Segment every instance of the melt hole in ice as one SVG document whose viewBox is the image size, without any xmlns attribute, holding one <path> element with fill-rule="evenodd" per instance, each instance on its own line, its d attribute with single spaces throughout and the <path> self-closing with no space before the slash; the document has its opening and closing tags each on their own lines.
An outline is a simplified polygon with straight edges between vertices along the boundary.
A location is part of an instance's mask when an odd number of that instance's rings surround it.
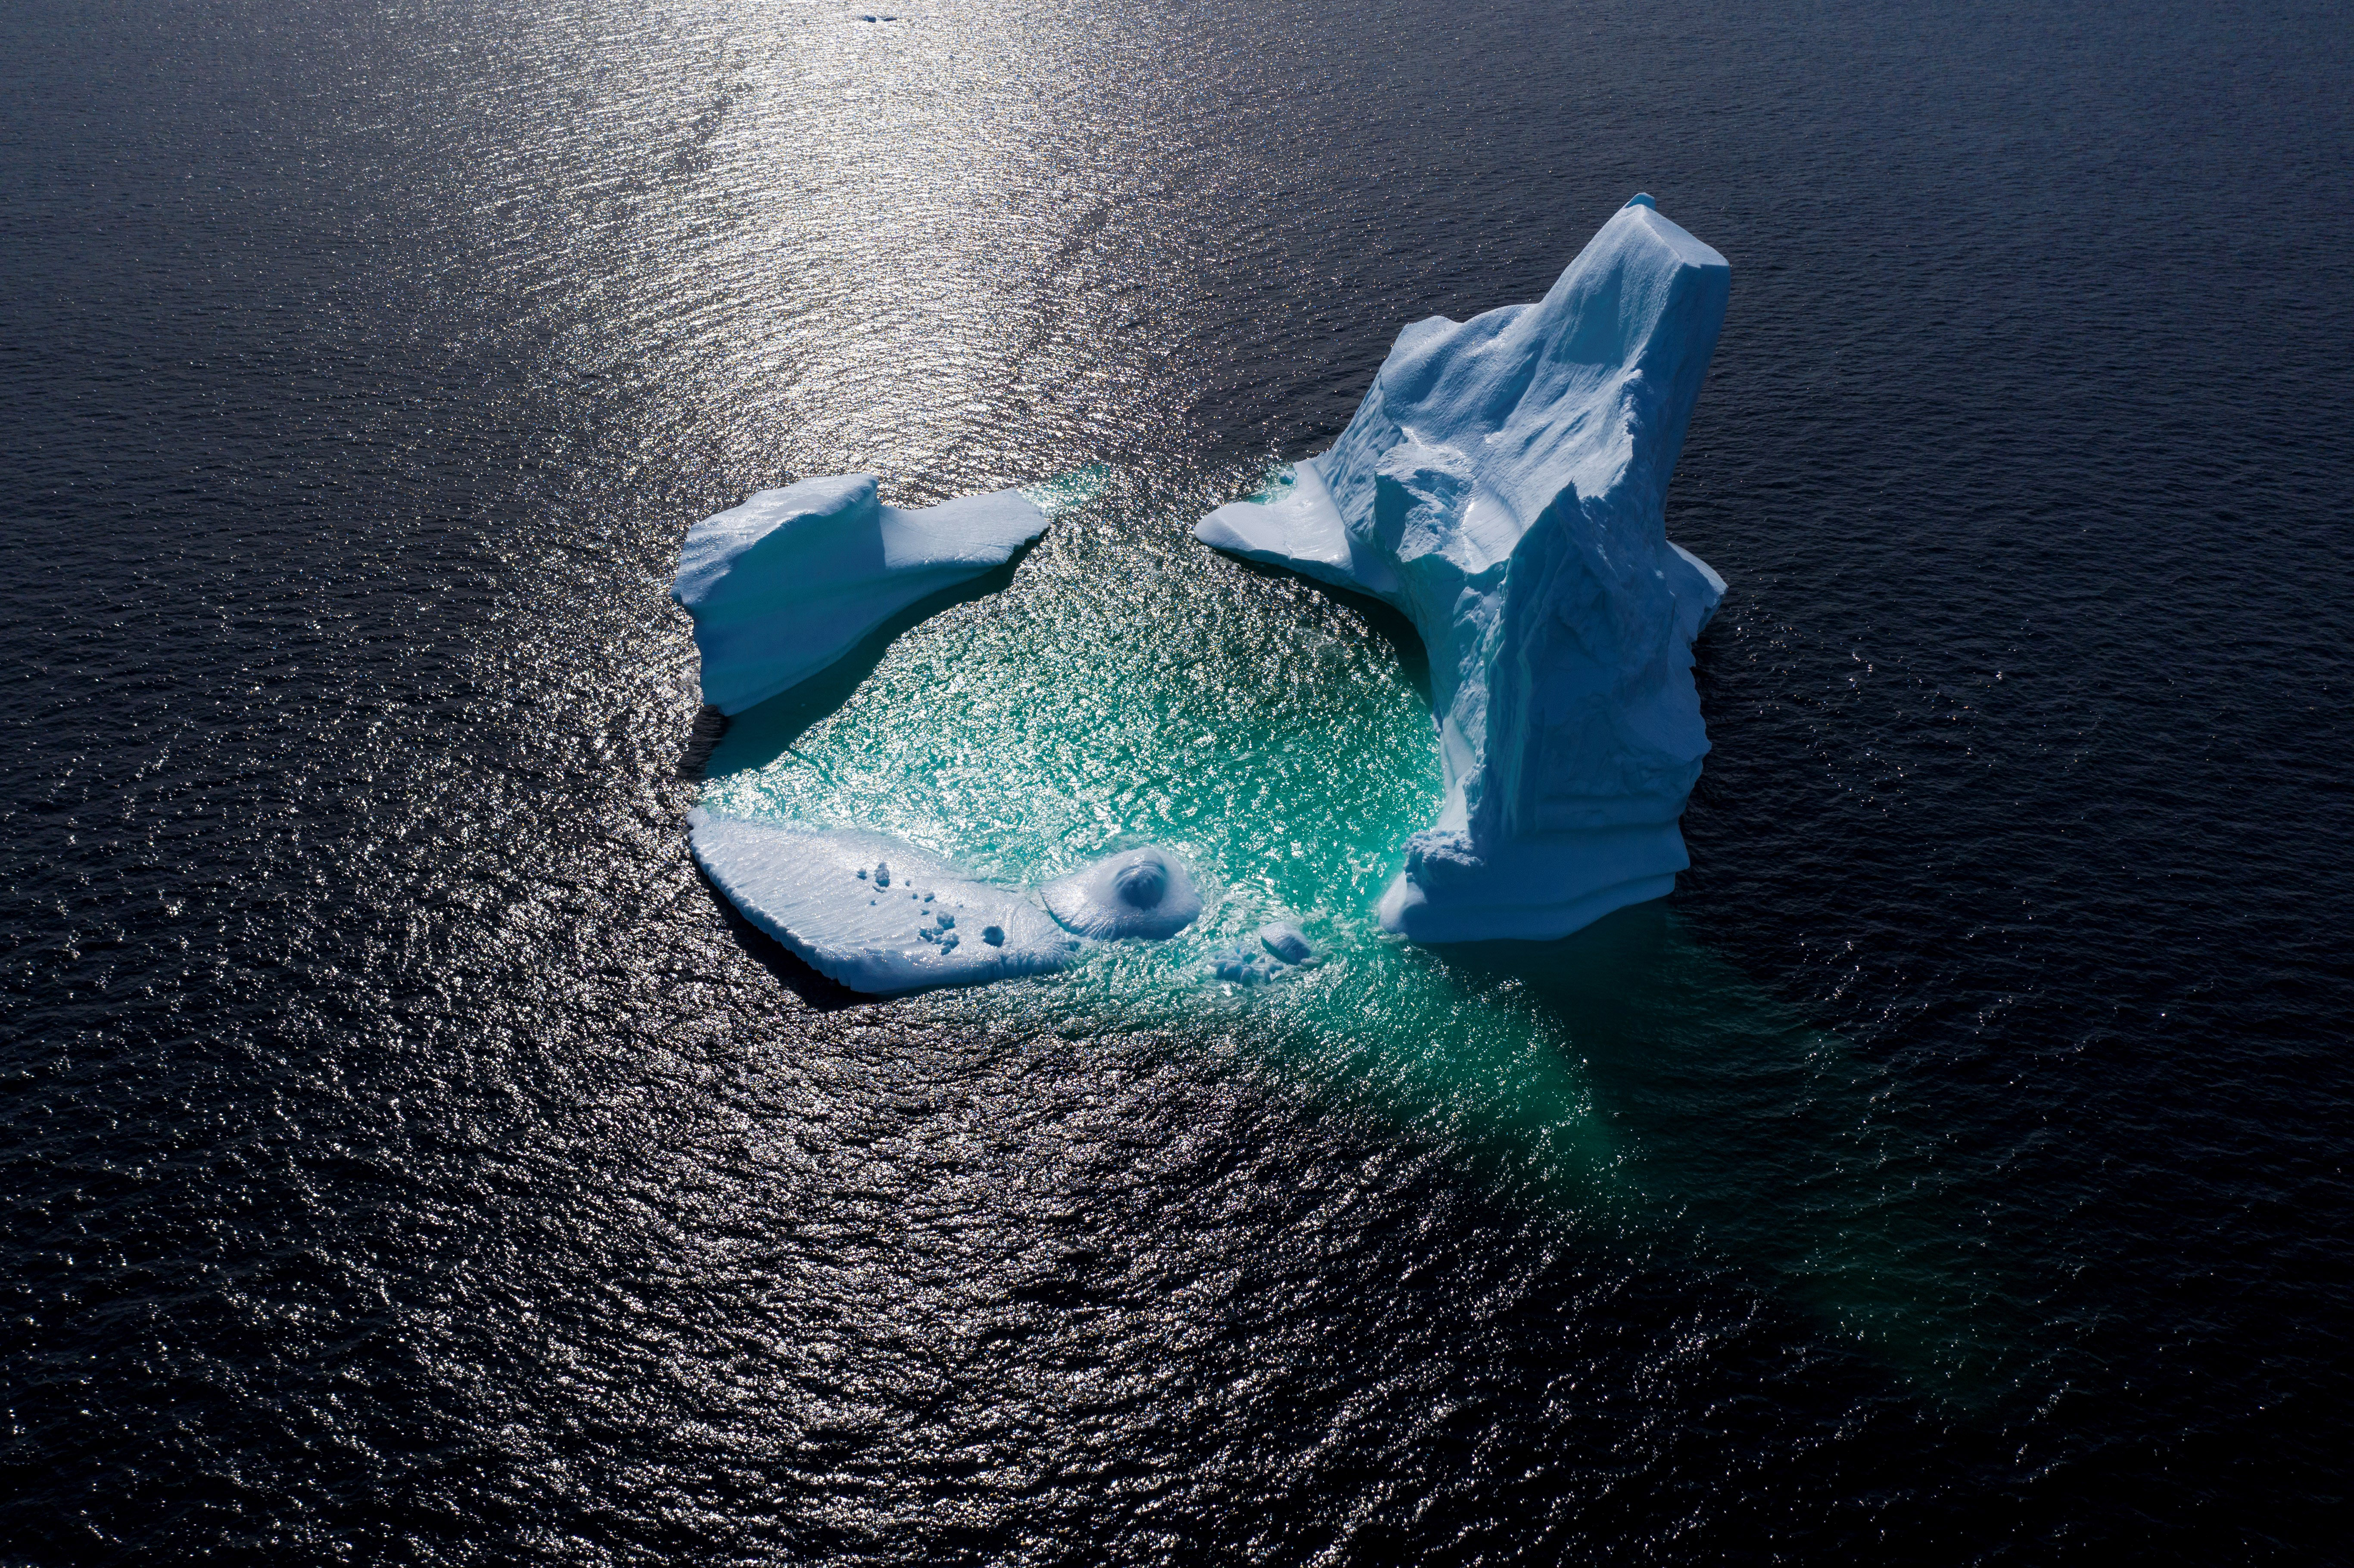
<svg viewBox="0 0 2354 1568">
<path fill-rule="evenodd" d="M 1121 868 L 1115 875 L 1115 886 L 1121 901 L 1139 909 L 1154 909 L 1161 901 L 1167 890 L 1168 875 L 1166 866 L 1156 860 L 1140 860 Z"/>
<path fill-rule="evenodd" d="M 1185 927 L 1202 912 L 1203 901 L 1182 863 L 1157 847 L 1149 846 L 1113 854 L 1040 889 L 1047 908 L 1064 927 L 1082 936 L 1102 939 L 1130 938 L 1162 940 Z"/>
</svg>

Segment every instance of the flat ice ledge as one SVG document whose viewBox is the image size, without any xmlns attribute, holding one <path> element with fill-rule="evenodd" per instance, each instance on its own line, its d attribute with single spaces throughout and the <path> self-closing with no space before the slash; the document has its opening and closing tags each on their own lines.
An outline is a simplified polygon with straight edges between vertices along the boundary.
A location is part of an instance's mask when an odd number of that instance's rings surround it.
<svg viewBox="0 0 2354 1568">
<path fill-rule="evenodd" d="M 790 689 L 840 660 L 891 617 L 928 597 L 1002 565 L 1046 527 L 1046 514 L 1017 489 L 963 498 L 909 511 L 880 504 L 872 474 L 820 477 L 753 495 L 746 503 L 695 523 L 684 540 L 672 595 L 694 617 L 704 701 L 731 716 Z"/>
<path fill-rule="evenodd" d="M 699 809 L 690 815 L 692 853 L 713 884 L 750 922 L 825 976 L 854 991 L 882 996 L 1050 972 L 1069 965 L 1079 945 L 1034 899 L 972 878 L 963 870 L 894 838 L 864 831 L 766 824 L 716 816 Z"/>
<path fill-rule="evenodd" d="M 1495 863 L 1478 858 L 1459 834 L 1427 830 L 1407 840 L 1406 866 L 1385 890 L 1377 912 L 1384 927 L 1418 942 L 1433 944 L 1507 939 L 1552 940 L 1569 935 L 1617 908 L 1672 893 L 1675 874 L 1689 867 L 1689 855 L 1676 824 L 1670 822 L 1561 835 L 1549 841 L 1513 842 L 1506 858 Z"/>
<path fill-rule="evenodd" d="M 691 853 L 716 889 L 753 924 L 828 978 L 860 993 L 888 995 L 1048 973 L 1067 968 L 1087 940 L 1166 939 L 1191 925 L 1204 907 L 1191 873 L 1175 853 L 1154 844 L 1109 854 L 1034 892 L 995 885 L 901 840 L 863 829 L 761 822 L 722 817 L 698 808 L 689 815 Z"/>
</svg>

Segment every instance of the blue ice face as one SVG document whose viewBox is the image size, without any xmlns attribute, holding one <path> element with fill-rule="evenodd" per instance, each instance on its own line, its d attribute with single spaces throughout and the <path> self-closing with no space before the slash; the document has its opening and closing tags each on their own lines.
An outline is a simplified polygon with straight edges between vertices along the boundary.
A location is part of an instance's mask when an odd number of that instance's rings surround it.
<svg viewBox="0 0 2354 1568">
<path fill-rule="evenodd" d="M 1461 323 L 1434 317 L 1404 329 L 1344 433 L 1326 454 L 1298 465 L 1287 493 L 1219 508 L 1195 529 L 1204 543 L 1379 597 L 1409 615 L 1427 647 L 1446 787 L 1435 823 L 1405 845 L 1405 867 L 1381 900 L 1383 925 L 1422 941 L 1561 937 L 1624 905 L 1664 895 L 1688 862 L 1677 823 L 1708 746 L 1691 673 L 1691 643 L 1723 596 L 1723 579 L 1664 536 L 1664 494 L 1724 314 L 1730 271 L 1723 258 L 1637 196 L 1606 225 L 1540 302 L 1494 310 Z"/>
</svg>

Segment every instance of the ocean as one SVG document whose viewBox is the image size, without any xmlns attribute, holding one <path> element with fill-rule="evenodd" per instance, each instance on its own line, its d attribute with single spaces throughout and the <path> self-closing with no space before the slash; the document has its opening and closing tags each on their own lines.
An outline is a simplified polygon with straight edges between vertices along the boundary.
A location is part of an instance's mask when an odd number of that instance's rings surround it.
<svg viewBox="0 0 2354 1568">
<path fill-rule="evenodd" d="M 938 5 L 867 13 L 805 0 L 398 0 L 340 6 L 6 0 L 0 79 L 0 1563 L 2311 1563 L 2342 1560 L 2353 1378 L 2353 795 L 2354 82 L 2347 6 L 1504 4 Z M 1377 931 L 1371 906 L 1438 793 L 1423 650 L 1394 613 L 1199 547 L 1190 525 L 1337 436 L 1401 325 L 1532 300 L 1636 191 L 1732 262 L 1732 305 L 1668 504 L 1668 532 L 1731 583 L 1696 654 L 1710 741 L 1678 891 L 1556 943 L 1412 948 Z M 821 979 L 730 910 L 685 853 L 692 809 L 875 826 L 1015 881 L 1146 839 L 1177 846 L 1214 891 L 1202 929 L 1170 948 L 1098 953 L 1065 976 L 877 1002 Z M 1013 567 L 723 730 L 699 713 L 694 644 L 667 588 L 685 526 L 762 487 L 867 471 L 895 504 L 1058 481 L 1069 503 Z M 1330 959 L 1278 986 L 1219 985 L 1202 960 L 1273 912 L 1298 915 Z"/>
</svg>

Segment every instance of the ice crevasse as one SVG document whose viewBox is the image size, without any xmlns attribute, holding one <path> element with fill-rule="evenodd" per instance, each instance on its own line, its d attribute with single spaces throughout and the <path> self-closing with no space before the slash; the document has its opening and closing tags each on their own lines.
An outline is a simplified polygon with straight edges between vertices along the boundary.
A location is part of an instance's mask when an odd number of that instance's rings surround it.
<svg viewBox="0 0 2354 1568">
<path fill-rule="evenodd" d="M 1406 840 L 1405 866 L 1380 901 L 1383 925 L 1420 942 L 1559 938 L 1620 906 L 1667 894 L 1690 861 L 1677 824 L 1708 747 L 1691 673 L 1691 643 L 1722 599 L 1723 579 L 1664 536 L 1664 497 L 1727 307 L 1728 263 L 1638 195 L 1604 226 L 1542 300 L 1455 321 L 1434 316 L 1403 330 L 1343 434 L 1327 452 L 1295 465 L 1288 492 L 1220 507 L 1195 528 L 1204 544 L 1376 597 L 1408 615 L 1427 646 L 1445 788 L 1437 822 Z"/>
</svg>

